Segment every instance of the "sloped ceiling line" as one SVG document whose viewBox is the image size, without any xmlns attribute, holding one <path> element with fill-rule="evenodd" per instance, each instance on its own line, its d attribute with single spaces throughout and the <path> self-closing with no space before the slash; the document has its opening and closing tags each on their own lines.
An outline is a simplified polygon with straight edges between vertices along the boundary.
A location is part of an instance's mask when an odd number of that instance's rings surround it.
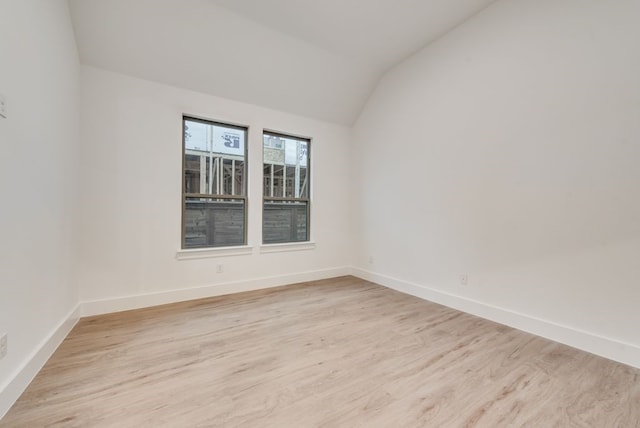
<svg viewBox="0 0 640 428">
<path fill-rule="evenodd" d="M 422 47 L 488 5 L 494 0 L 327 0 L 321 1 L 292 0 L 68 0 L 81 60 L 85 64 L 145 79 L 343 125 L 352 125 L 377 82 L 386 70 L 410 56 Z"/>
</svg>

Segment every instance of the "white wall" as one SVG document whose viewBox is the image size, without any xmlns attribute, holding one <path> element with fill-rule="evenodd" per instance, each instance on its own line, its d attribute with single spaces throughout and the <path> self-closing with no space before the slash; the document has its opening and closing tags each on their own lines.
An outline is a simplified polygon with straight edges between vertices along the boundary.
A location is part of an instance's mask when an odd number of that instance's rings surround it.
<svg viewBox="0 0 640 428">
<path fill-rule="evenodd" d="M 262 287 L 316 278 L 335 276 L 349 272 L 351 243 L 348 210 L 348 163 L 350 132 L 347 128 L 211 96 L 120 75 L 94 68 L 81 66 L 81 156 L 80 255 L 78 270 L 81 298 L 89 314 Z M 181 237 L 181 193 L 182 113 L 249 126 L 249 202 L 248 243 L 255 247 L 251 255 L 191 260 L 175 260 Z M 261 255 L 262 128 L 311 137 L 312 176 L 311 231 L 316 249 Z M 216 273 L 217 264 L 223 264 L 224 273 Z"/>
<path fill-rule="evenodd" d="M 1 0 L 0 5 L 0 93 L 5 94 L 8 106 L 8 119 L 0 118 L 0 193 L 3 199 L 0 214 L 0 333 L 8 333 L 8 355 L 0 361 L 0 418 L 49 354 L 37 354 L 48 344 L 54 347 L 57 342 L 49 340 L 59 332 L 58 326 L 65 323 L 76 306 L 78 297 L 72 274 L 73 225 L 75 210 L 78 119 L 78 60 L 66 2 L 62 0 Z"/>
<path fill-rule="evenodd" d="M 358 244 L 356 265 L 361 275 L 415 290 L 430 290 L 431 295 L 509 323 L 517 315 L 529 319 L 530 329 L 543 334 L 542 325 L 561 328 L 570 335 L 566 342 L 640 366 L 640 262 L 640 84 L 640 25 L 640 3 L 633 0 L 606 2 L 594 0 L 501 0 L 388 73 L 375 91 L 355 127 L 354 159 L 359 162 L 353 194 L 360 196 L 353 213 Z M 459 273 L 469 273 L 469 287 L 459 285 Z M 594 343 L 581 345 L 576 336 L 585 333 Z M 617 355 L 611 347 L 624 347 Z M 610 343 L 593 344 L 600 338 Z"/>
<path fill-rule="evenodd" d="M 572 331 L 605 341 L 585 342 L 581 347 L 640 366 L 640 353 L 624 355 L 629 349 L 639 351 L 640 251 L 640 120 L 640 53 L 638 49 L 640 6 L 636 1 L 502 0 L 387 74 L 371 98 L 353 131 L 347 128 L 81 66 L 81 143 L 78 147 L 77 57 L 66 4 L 63 0 L 2 0 L 0 35 L 0 93 L 7 95 L 9 119 L 0 119 L 0 189 L 5 201 L 0 212 L 0 331 L 9 333 L 9 355 L 0 362 L 0 417 L 74 321 L 78 298 L 94 313 L 345 274 L 355 247 L 357 273 L 396 286 L 465 307 L 504 321 L 500 314 L 510 313 L 564 328 L 570 333 L 565 342 L 576 344 Z M 255 246 L 251 255 L 178 261 L 175 257 L 180 241 L 181 115 L 185 113 L 250 126 L 249 244 Z M 312 236 L 318 246 L 313 250 L 260 254 L 261 132 L 264 128 L 312 137 Z M 460 287 L 457 275 L 468 272 L 471 285 Z M 603 348 L 620 343 L 619 355 Z M 215 274 L 217 264 L 223 264 L 225 273 Z"/>
</svg>

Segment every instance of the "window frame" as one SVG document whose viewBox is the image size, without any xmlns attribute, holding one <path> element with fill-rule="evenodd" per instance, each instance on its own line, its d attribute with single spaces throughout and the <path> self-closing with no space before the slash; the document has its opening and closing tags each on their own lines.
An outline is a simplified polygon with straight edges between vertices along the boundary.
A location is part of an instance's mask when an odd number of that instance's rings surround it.
<svg viewBox="0 0 640 428">
<path fill-rule="evenodd" d="M 263 248 L 272 247 L 292 247 L 303 246 L 313 244 L 311 233 L 311 210 L 312 188 L 311 184 L 312 180 L 311 156 L 312 138 L 289 133 L 285 133 L 268 129 L 263 129 L 261 143 L 262 150 L 261 169 L 262 206 L 261 209 L 262 213 L 261 230 L 261 244 Z M 265 150 L 264 139 L 265 136 L 271 136 L 288 139 L 292 139 L 306 142 L 307 146 L 307 165 L 306 169 L 307 187 L 306 198 L 266 196 L 264 181 Z M 269 201 L 294 202 L 302 202 L 306 203 L 306 239 L 302 241 L 292 241 L 265 243 L 264 238 L 265 229 L 264 224 L 265 202 Z M 286 184 L 286 172 L 283 172 L 283 179 Z M 283 185 L 283 195 L 285 192 Z"/>
<path fill-rule="evenodd" d="M 249 126 L 209 119 L 187 114 L 182 114 L 182 171 L 181 178 L 182 182 L 181 189 L 181 237 L 180 252 L 221 250 L 247 247 L 248 243 L 248 214 L 249 208 L 248 193 L 249 169 Z M 241 195 L 224 195 L 200 193 L 186 193 L 186 182 L 185 178 L 186 166 L 186 121 L 198 122 L 203 124 L 224 127 L 243 131 L 245 136 L 244 149 L 244 168 L 243 187 Z M 243 244 L 218 245 L 199 247 L 185 247 L 186 231 L 186 204 L 187 198 L 198 198 L 214 200 L 218 199 L 237 200 L 243 200 L 244 205 L 243 226 Z"/>
</svg>

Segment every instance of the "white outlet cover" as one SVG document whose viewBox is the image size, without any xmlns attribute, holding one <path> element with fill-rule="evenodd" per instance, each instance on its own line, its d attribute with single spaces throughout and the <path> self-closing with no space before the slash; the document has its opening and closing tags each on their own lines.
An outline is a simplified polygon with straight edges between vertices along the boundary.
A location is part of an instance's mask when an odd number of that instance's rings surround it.
<svg viewBox="0 0 640 428">
<path fill-rule="evenodd" d="M 460 274 L 459 277 L 460 285 L 466 286 L 467 284 L 468 286 L 468 274 Z"/>
<path fill-rule="evenodd" d="M 0 336 L 0 359 L 4 358 L 6 356 L 7 352 L 7 335 L 6 333 Z"/>
<path fill-rule="evenodd" d="M 4 94 L 0 94 L 0 116 L 4 118 L 8 117 L 7 116 L 6 109 L 6 98 Z"/>
</svg>

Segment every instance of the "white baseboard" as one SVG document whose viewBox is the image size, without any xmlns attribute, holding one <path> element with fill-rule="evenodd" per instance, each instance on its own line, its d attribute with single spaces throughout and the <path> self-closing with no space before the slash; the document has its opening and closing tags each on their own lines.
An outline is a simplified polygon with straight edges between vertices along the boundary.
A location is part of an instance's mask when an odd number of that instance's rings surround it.
<svg viewBox="0 0 640 428">
<path fill-rule="evenodd" d="M 25 361 L 24 363 L 0 390 L 0 420 L 5 415 L 81 317 L 121 311 L 201 298 L 216 296 L 342 276 L 351 275 L 385 286 L 392 289 L 487 319 L 635 367 L 640 369 L 640 347 L 635 345 L 513 311 L 395 278 L 354 267 L 341 267 L 336 268 L 238 281 L 208 286 L 129 296 L 111 299 L 82 302 L 61 321 Z"/>
<path fill-rule="evenodd" d="M 640 347 L 635 345 L 543 319 L 477 301 L 392 277 L 353 267 L 351 271 L 352 275 L 387 287 L 392 289 L 477 316 L 561 343 L 584 351 L 635 367 L 640 369 Z"/>
<path fill-rule="evenodd" d="M 60 322 L 25 361 L 5 385 L 0 390 L 0 420 L 6 414 L 76 324 L 81 316 L 88 316 L 121 311 L 202 298 L 268 288 L 303 282 L 325 279 L 348 275 L 352 272 L 350 267 L 339 267 L 330 269 L 311 271 L 225 283 L 216 285 L 129 296 L 111 299 L 82 302 Z"/>
<path fill-rule="evenodd" d="M 17 400 L 75 325 L 79 319 L 80 315 L 80 308 L 78 304 L 50 333 L 25 360 L 10 379 L 0 390 L 0 418 L 1 420 Z"/>
<path fill-rule="evenodd" d="M 99 300 L 81 302 L 81 310 L 82 316 L 90 316 L 148 307 L 197 299 L 268 288 L 309 281 L 319 280 L 348 275 L 352 272 L 350 266 L 334 268 L 246 280 L 206 286 L 135 295 Z"/>
</svg>

